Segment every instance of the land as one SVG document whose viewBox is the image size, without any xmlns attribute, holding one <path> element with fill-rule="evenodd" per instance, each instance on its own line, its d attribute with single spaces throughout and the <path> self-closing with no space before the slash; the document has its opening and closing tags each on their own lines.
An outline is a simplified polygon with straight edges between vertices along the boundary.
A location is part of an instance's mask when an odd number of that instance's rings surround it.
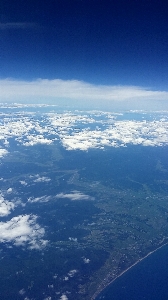
<svg viewBox="0 0 168 300">
<path fill-rule="evenodd" d="M 23 213 L 27 208 L 32 209 L 26 202 L 28 197 L 32 196 L 32 187 L 30 183 L 25 187 L 18 187 L 17 183 L 21 180 L 26 180 L 30 175 L 40 173 L 41 176 L 52 177 L 52 180 L 47 183 L 41 183 L 40 189 L 35 191 L 37 196 L 52 195 L 52 203 L 36 203 L 33 207 L 34 213 L 41 216 L 41 220 L 46 223 L 46 231 L 50 237 L 50 247 L 43 251 L 44 262 L 46 257 L 46 266 L 50 265 L 50 274 L 54 275 L 54 269 L 50 260 L 55 259 L 54 264 L 56 272 L 60 274 L 53 284 L 51 295 L 54 295 L 54 288 L 61 293 L 69 290 L 68 299 L 87 300 L 95 300 L 99 293 L 115 280 L 146 257 L 168 242 L 168 205 L 167 182 L 165 178 L 168 168 L 158 160 L 153 166 L 157 173 L 149 182 L 142 178 L 138 179 L 129 172 L 120 176 L 116 179 L 111 171 L 109 172 L 109 161 L 105 159 L 103 172 L 111 176 L 105 176 L 100 179 L 97 175 L 99 171 L 98 165 L 89 172 L 89 164 L 86 168 L 77 166 L 74 159 L 74 168 L 65 163 L 66 167 L 60 167 L 60 163 L 65 159 L 58 147 L 49 146 L 41 149 L 37 148 L 34 152 L 30 149 L 18 152 L 16 156 L 10 155 L 3 160 L 8 171 L 3 186 L 4 190 L 10 187 L 17 190 L 20 196 L 27 206 L 23 207 Z M 90 196 L 90 200 L 80 200 L 72 201 L 68 199 L 59 199 L 54 196 L 60 192 L 70 192 L 75 190 Z M 32 252 L 26 265 L 32 265 L 30 271 L 34 273 L 34 266 L 41 268 L 42 260 L 39 253 L 40 258 L 35 260 Z M 64 281 L 69 265 L 77 269 L 76 275 L 70 280 Z M 30 277 L 28 287 L 34 282 L 33 287 L 28 289 L 29 296 L 33 297 L 33 288 L 38 286 L 36 279 Z M 87 264 L 79 263 L 82 256 L 89 260 Z M 27 274 L 25 269 L 23 265 L 21 274 Z M 19 163 L 20 167 L 17 173 L 15 168 Z M 30 262 L 34 259 L 34 265 Z M 21 175 L 19 170 L 23 170 Z"/>
<path fill-rule="evenodd" d="M 81 299 L 96 299 L 100 292 L 120 276 L 143 259 L 167 243 L 168 231 L 167 227 L 168 207 L 168 196 L 164 193 L 153 193 L 146 185 L 142 185 L 142 188 L 137 191 L 133 190 L 121 190 L 105 186 L 98 182 L 93 182 L 91 183 L 79 178 L 76 174 L 73 178 L 73 185 L 83 187 L 87 193 L 88 192 L 98 196 L 95 197 L 100 200 L 93 205 L 100 209 L 100 213 L 93 217 L 93 223 L 79 227 L 87 230 L 91 233 L 84 238 L 88 248 L 104 250 L 108 252 L 109 256 L 103 265 L 90 277 L 88 282 L 82 286 L 80 285 L 79 294 L 82 294 Z"/>
</svg>

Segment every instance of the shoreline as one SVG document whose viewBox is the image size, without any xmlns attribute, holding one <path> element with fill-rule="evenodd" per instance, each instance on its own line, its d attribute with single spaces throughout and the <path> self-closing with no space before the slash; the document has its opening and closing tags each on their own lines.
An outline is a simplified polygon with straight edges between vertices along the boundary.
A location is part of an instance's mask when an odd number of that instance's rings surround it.
<svg viewBox="0 0 168 300">
<path fill-rule="evenodd" d="M 101 287 L 101 283 L 99 286 L 97 290 L 91 298 L 91 300 L 96 300 L 96 299 L 100 294 L 104 290 L 115 281 L 124 274 L 136 265 L 145 259 L 149 256 L 157 251 L 163 247 L 167 245 L 168 245 L 168 241 L 164 244 L 163 244 L 154 250 L 149 252 L 146 256 L 143 257 L 138 260 L 133 264 L 129 267 L 123 271 L 117 276 L 108 283 L 107 284 L 105 287 Z M 161 243 L 164 243 L 162 242 L 166 239 L 164 239 Z M 105 280 L 101 281 L 104 282 L 104 281 Z"/>
</svg>

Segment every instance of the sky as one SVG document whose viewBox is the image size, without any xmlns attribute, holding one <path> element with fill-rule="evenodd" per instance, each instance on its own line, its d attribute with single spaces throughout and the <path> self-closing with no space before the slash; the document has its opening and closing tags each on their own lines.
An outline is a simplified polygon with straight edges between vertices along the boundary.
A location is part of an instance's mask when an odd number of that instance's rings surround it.
<svg viewBox="0 0 168 300">
<path fill-rule="evenodd" d="M 11 101 L 42 102 L 51 100 L 56 102 L 59 100 L 69 104 L 72 100 L 76 102 L 86 100 L 98 103 L 124 101 L 131 103 L 148 103 L 148 108 L 152 105 L 158 108 L 158 102 L 160 107 L 168 108 L 168 87 L 167 83 L 168 73 L 168 5 L 167 0 L 54 0 L 31 0 L 27 1 L 19 0 L 1 0 L 0 7 L 0 102 Z"/>
</svg>

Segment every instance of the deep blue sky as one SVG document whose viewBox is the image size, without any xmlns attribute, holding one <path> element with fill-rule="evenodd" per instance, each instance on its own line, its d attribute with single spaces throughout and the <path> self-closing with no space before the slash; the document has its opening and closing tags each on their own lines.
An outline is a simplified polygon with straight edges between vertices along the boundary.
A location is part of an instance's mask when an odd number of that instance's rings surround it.
<svg viewBox="0 0 168 300">
<path fill-rule="evenodd" d="M 0 78 L 11 78 L 31 80 L 36 78 L 61 79 L 73 79 L 82 80 L 96 84 L 119 85 L 135 85 L 149 87 L 153 89 L 168 90 L 168 2 L 160 0 L 116 0 L 32 0 L 1 0 L 0 7 Z"/>
</svg>

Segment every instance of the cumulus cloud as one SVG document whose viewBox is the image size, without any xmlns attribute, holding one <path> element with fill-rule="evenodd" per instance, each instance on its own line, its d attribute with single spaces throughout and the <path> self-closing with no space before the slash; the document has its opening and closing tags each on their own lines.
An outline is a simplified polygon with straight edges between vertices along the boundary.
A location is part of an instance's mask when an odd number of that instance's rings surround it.
<svg viewBox="0 0 168 300">
<path fill-rule="evenodd" d="M 77 190 L 73 191 L 70 193 L 60 193 L 56 195 L 56 198 L 67 198 L 73 201 L 80 200 L 94 200 L 94 197 L 92 197 L 88 195 L 84 194 L 79 191 L 75 191 Z"/>
<path fill-rule="evenodd" d="M 99 111 L 91 111 L 85 112 L 79 111 L 69 112 L 58 113 L 54 112 L 44 114 L 42 119 L 38 119 L 36 115 L 32 118 L 23 112 L 18 114 L 5 115 L 3 121 L 0 125 L 0 139 L 2 144 L 7 140 L 14 139 L 19 144 L 26 146 L 33 146 L 37 144 L 45 144 L 47 145 L 54 144 L 55 140 L 60 141 L 63 147 L 67 150 L 81 150 L 86 151 L 91 148 L 96 148 L 103 149 L 107 146 L 112 147 L 125 147 L 129 144 L 147 146 L 162 146 L 168 144 L 168 120 L 166 114 L 155 117 L 145 118 L 145 113 L 141 119 L 141 120 L 129 119 L 124 119 L 125 115 Z M 35 182 L 46 182 L 50 180 L 48 177 L 43 176 L 34 178 Z M 8 153 L 6 149 L 0 149 L 0 156 L 6 155 Z M 133 117 L 134 112 L 132 111 L 130 113 Z M 10 150 L 10 142 L 8 147 Z"/>
<path fill-rule="evenodd" d="M 10 214 L 12 210 L 14 210 L 15 205 L 14 203 L 4 199 L 5 198 L 1 195 L 3 194 L 0 194 L 0 217 L 2 217 L 6 216 Z"/>
<path fill-rule="evenodd" d="M 44 79 L 39 79 L 32 81 L 20 81 L 12 79 L 0 79 L 1 93 L 1 101 L 12 101 L 21 100 L 23 103 L 25 99 L 41 99 L 43 98 L 48 99 L 47 101 L 51 100 L 51 98 L 56 99 L 66 99 L 89 100 L 94 100 L 98 101 L 101 100 L 116 101 L 131 100 L 131 99 L 140 101 L 141 100 L 145 101 L 148 100 L 164 100 L 168 101 L 168 92 L 164 91 L 154 91 L 149 89 L 136 86 L 114 86 L 96 85 L 76 80 L 66 80 L 56 79 L 52 80 Z"/>
<path fill-rule="evenodd" d="M 84 258 L 83 259 L 84 263 L 86 264 L 90 263 L 90 259 Z"/>
<path fill-rule="evenodd" d="M 29 135 L 26 137 L 28 141 L 24 142 L 23 145 L 26 146 L 33 146 L 37 144 L 52 144 L 53 141 L 49 139 L 45 138 L 41 135 Z"/>
<path fill-rule="evenodd" d="M 6 149 L 1 149 L 0 147 L 0 158 L 6 155 L 8 152 Z"/>
<path fill-rule="evenodd" d="M 60 296 L 60 300 L 68 300 L 67 296 L 65 294 L 62 294 L 61 298 Z"/>
<path fill-rule="evenodd" d="M 11 194 L 13 190 L 12 188 L 8 188 L 7 191 L 8 194 Z"/>
<path fill-rule="evenodd" d="M 20 215 L 16 217 L 14 217 L 10 220 L 6 222 L 0 222 L 0 242 L 3 243 L 12 243 L 17 246 L 25 246 L 27 245 L 29 249 L 40 249 L 46 246 L 47 242 L 41 238 L 44 236 L 45 232 L 44 228 L 42 228 L 37 222 L 36 224 L 37 216 L 35 215 Z"/>
<path fill-rule="evenodd" d="M 21 185 L 26 186 L 27 186 L 27 185 L 26 181 L 22 180 L 20 181 Z"/>
<path fill-rule="evenodd" d="M 5 147 L 7 141 L 8 145 L 11 138 L 13 138 L 19 143 L 23 144 L 25 146 L 33 146 L 37 144 L 48 144 L 46 145 L 52 144 L 53 141 L 47 137 L 43 136 L 47 133 L 50 134 L 50 128 L 45 126 L 44 127 L 44 123 L 40 124 L 39 120 L 36 119 L 32 117 L 32 112 L 31 114 L 31 118 L 28 113 L 22 113 L 10 114 L 2 116 L 2 121 L 0 125 L 0 139 L 3 143 Z M 5 149 L 0 149 L 0 157 L 5 155 L 9 152 Z"/>
<path fill-rule="evenodd" d="M 82 129 L 80 132 L 69 135 L 68 134 L 62 138 L 62 143 L 64 147 L 68 150 L 87 150 L 90 148 L 103 148 L 107 146 L 114 147 L 121 147 L 126 146 L 129 144 L 147 146 L 159 146 L 168 145 L 168 121 L 136 121 L 122 120 L 124 121 L 116 121 L 112 123 L 114 124 L 109 126 L 104 130 L 98 130 Z"/>
</svg>

